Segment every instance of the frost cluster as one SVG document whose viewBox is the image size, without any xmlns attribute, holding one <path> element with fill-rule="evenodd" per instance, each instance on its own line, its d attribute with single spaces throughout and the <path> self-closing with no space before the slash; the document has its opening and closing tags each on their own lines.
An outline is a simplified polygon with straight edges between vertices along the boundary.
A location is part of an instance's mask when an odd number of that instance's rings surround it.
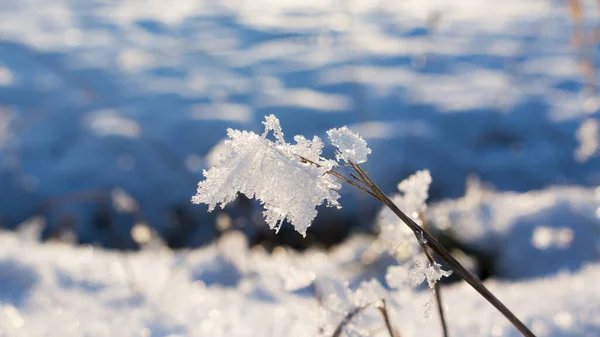
<svg viewBox="0 0 600 337">
<path fill-rule="evenodd" d="M 337 147 L 336 157 L 338 161 L 343 160 L 346 162 L 352 162 L 357 164 L 362 163 L 367 161 L 367 156 L 371 153 L 371 149 L 368 148 L 366 141 L 345 126 L 337 129 L 332 129 L 327 132 L 329 138 L 333 145 Z"/>
<path fill-rule="evenodd" d="M 441 265 L 436 263 L 429 263 L 428 267 L 425 267 L 416 259 L 413 267 L 409 269 L 404 266 L 392 266 L 388 268 L 386 276 L 386 281 L 391 288 L 400 288 L 404 286 L 409 282 L 412 287 L 417 287 L 425 281 L 427 281 L 428 286 L 431 290 L 431 295 L 425 305 L 425 317 L 427 318 L 431 315 L 431 310 L 435 296 L 435 284 L 443 277 L 448 277 L 452 274 L 452 270 L 446 271 L 441 269 Z"/>
<path fill-rule="evenodd" d="M 311 141 L 300 135 L 294 137 L 295 144 L 286 143 L 279 121 L 273 114 L 264 118 L 265 132 L 261 135 L 251 132 L 227 129 L 228 138 L 223 144 L 228 148 L 221 160 L 209 170 L 203 172 L 206 179 L 198 183 L 197 193 L 192 199 L 193 204 L 207 203 L 211 212 L 218 204 L 222 207 L 236 198 L 239 192 L 251 199 L 255 198 L 260 201 L 264 208 L 263 215 L 270 228 L 278 231 L 284 220 L 288 220 L 300 234 L 305 235 L 308 228 L 317 214 L 316 207 L 324 203 L 331 207 L 341 207 L 338 203 L 340 184 L 329 172 L 338 162 L 321 157 L 324 142 L 316 135 Z M 329 131 L 331 141 L 343 155 L 343 160 L 353 160 L 358 163 L 366 161 L 366 155 L 370 152 L 364 140 L 345 128 Z M 271 133 L 274 140 L 267 138 Z"/>
<path fill-rule="evenodd" d="M 427 206 L 425 202 L 428 197 L 428 190 L 432 180 L 429 170 L 416 171 L 417 172 L 400 182 L 397 187 L 402 194 L 395 194 L 391 199 L 402 211 L 413 218 L 417 223 L 422 224 L 418 216 L 426 211 Z M 386 206 L 380 211 L 378 223 L 380 232 L 378 241 L 387 249 L 395 254 L 398 247 L 410 242 L 415 244 L 419 243 L 414 238 L 414 233 L 390 210 Z"/>
</svg>

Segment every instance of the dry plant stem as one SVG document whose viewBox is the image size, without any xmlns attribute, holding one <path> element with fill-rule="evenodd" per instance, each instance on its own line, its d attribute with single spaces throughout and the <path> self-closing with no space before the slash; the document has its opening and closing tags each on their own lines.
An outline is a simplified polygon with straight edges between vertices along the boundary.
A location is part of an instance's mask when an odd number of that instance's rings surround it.
<svg viewBox="0 0 600 337">
<path fill-rule="evenodd" d="M 388 313 L 385 300 L 382 300 L 382 305 L 378 307 L 378 308 L 382 315 L 384 319 L 386 327 L 391 337 L 401 337 L 399 333 L 395 330 L 393 329 Z"/>
<path fill-rule="evenodd" d="M 348 313 L 344 318 L 339 324 L 333 334 L 332 337 L 339 337 L 341 334 L 344 327 L 345 326 L 352 320 L 352 318 L 366 308 L 367 307 L 357 307 Z"/>
<path fill-rule="evenodd" d="M 443 304 L 441 294 L 441 287 L 439 283 L 440 282 L 436 282 L 434 286 L 434 292 L 439 315 L 443 333 L 443 337 L 449 337 L 447 325 L 443 308 Z M 423 250 L 428 258 L 430 263 L 434 263 L 435 261 L 433 257 L 429 252 L 429 248 L 427 247 L 419 241 Z M 427 222 L 425 218 L 423 213 L 419 213 L 419 217 L 423 226 L 424 230 L 428 230 Z"/>
<path fill-rule="evenodd" d="M 360 307 L 357 307 L 350 311 L 339 324 L 331 337 L 337 337 L 341 336 L 343 329 L 353 318 L 355 316 L 370 306 L 364 306 Z M 385 300 L 382 300 L 383 305 L 376 307 L 381 313 L 384 319 L 386 327 L 391 337 L 400 337 L 399 333 L 395 333 L 391 325 L 388 313 L 385 302 Z"/>
<path fill-rule="evenodd" d="M 434 286 L 434 291 L 436 299 L 440 321 L 442 327 L 443 335 L 444 337 L 448 337 L 450 335 L 449 334 L 446 321 L 445 316 L 443 309 L 443 307 L 441 295 L 441 288 L 439 282 L 436 282 Z"/>
<path fill-rule="evenodd" d="M 363 180 L 361 182 L 370 187 L 372 193 L 377 199 L 381 201 L 412 230 L 420 235 L 422 243 L 427 246 L 456 273 L 462 278 L 486 299 L 491 304 L 504 315 L 523 336 L 530 337 L 535 337 L 535 334 L 522 322 L 494 295 L 485 287 L 481 281 L 464 267 L 433 237 L 416 223 L 396 206 L 374 183 L 358 165 L 351 163 L 351 166 Z"/>
</svg>

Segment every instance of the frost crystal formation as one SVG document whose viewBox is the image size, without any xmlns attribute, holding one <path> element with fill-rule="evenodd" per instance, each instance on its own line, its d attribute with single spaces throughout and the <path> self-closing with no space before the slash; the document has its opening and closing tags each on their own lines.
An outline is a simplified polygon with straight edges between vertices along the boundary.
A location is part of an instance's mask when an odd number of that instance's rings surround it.
<svg viewBox="0 0 600 337">
<path fill-rule="evenodd" d="M 429 170 L 416 171 L 417 172 L 401 182 L 397 187 L 402 194 L 394 195 L 391 199 L 397 206 L 418 223 L 420 223 L 419 214 L 423 213 L 427 207 L 425 202 L 428 197 L 428 192 L 429 186 L 432 180 Z M 379 225 L 380 233 L 379 237 L 382 244 L 389 250 L 395 250 L 397 247 L 414 238 L 414 233 L 390 210 L 386 206 L 380 213 Z"/>
<path fill-rule="evenodd" d="M 231 150 L 219 163 L 203 173 L 206 179 L 198 183 L 197 193 L 192 199 L 193 204 L 207 203 L 211 212 L 218 204 L 222 207 L 236 198 L 239 192 L 250 198 L 255 198 L 260 201 L 264 208 L 263 216 L 271 229 L 278 230 L 285 219 L 289 220 L 300 234 L 305 235 L 308 228 L 317 214 L 316 207 L 324 203 L 330 206 L 341 207 L 337 201 L 339 197 L 337 191 L 341 186 L 332 176 L 326 173 L 337 163 L 321 158 L 322 149 L 324 145 L 320 138 L 315 136 L 311 141 L 301 136 L 294 137 L 296 144 L 286 143 L 279 121 L 273 114 L 265 118 L 265 132 L 261 135 L 251 132 L 228 129 L 227 134 L 229 138 L 224 144 Z M 275 141 L 266 138 L 271 130 Z M 314 163 L 306 162 L 301 158 L 306 158 Z"/>
<path fill-rule="evenodd" d="M 336 155 L 337 160 L 343 160 L 348 163 L 351 162 L 358 164 L 363 163 L 367 161 L 367 156 L 371 153 L 371 149 L 367 147 L 366 141 L 357 134 L 353 132 L 345 126 L 337 129 L 332 129 L 327 132 L 329 139 L 334 146 L 338 148 Z"/>
</svg>

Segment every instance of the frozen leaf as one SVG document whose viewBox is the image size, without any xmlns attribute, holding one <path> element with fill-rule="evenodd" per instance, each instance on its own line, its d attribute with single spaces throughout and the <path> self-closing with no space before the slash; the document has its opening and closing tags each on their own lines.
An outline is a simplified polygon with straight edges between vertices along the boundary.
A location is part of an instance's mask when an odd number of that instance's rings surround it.
<svg viewBox="0 0 600 337">
<path fill-rule="evenodd" d="M 255 198 L 260 201 L 264 208 L 263 215 L 270 228 L 278 231 L 284 220 L 288 220 L 300 234 L 305 235 L 308 228 L 317 214 L 316 207 L 324 203 L 330 206 L 340 207 L 337 201 L 339 197 L 337 191 L 341 186 L 332 176 L 326 173 L 335 165 L 335 161 L 323 159 L 321 155 L 323 143 L 317 136 L 310 141 L 301 136 L 295 136 L 296 144 L 289 144 L 284 141 L 282 130 L 276 117 L 272 115 L 265 118 L 265 132 L 261 135 L 251 132 L 228 129 L 228 139 L 224 144 L 230 148 L 230 153 L 208 171 L 204 171 L 205 180 L 199 183 L 197 193 L 192 199 L 193 203 L 205 203 L 209 205 L 209 211 L 213 210 L 218 204 L 222 207 L 236 198 L 239 192 L 250 198 Z M 276 141 L 267 138 L 269 131 L 273 131 Z M 303 163 L 301 157 L 309 159 L 315 163 Z"/>
<path fill-rule="evenodd" d="M 338 150 L 336 154 L 337 161 L 342 160 L 346 162 L 352 162 L 357 164 L 367 162 L 367 156 L 371 153 L 371 149 L 367 147 L 367 144 L 365 140 L 357 134 L 353 132 L 345 126 L 340 128 L 334 129 L 327 131 L 328 136 L 331 142 Z"/>
</svg>

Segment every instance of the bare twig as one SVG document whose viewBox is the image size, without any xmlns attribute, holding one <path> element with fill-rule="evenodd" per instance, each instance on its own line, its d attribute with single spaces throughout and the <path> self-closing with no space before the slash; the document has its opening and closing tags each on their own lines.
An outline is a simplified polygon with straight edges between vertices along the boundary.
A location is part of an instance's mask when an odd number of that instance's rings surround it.
<svg viewBox="0 0 600 337">
<path fill-rule="evenodd" d="M 436 301 L 437 306 L 441 324 L 444 337 L 448 337 L 449 335 L 447 325 L 443 308 L 441 293 L 441 288 L 439 282 L 436 282 L 434 286 L 434 290 Z M 435 261 L 429 252 L 429 249 L 422 244 L 422 248 L 429 259 L 430 263 L 434 263 Z M 423 213 L 421 212 L 419 216 L 424 229 L 427 230 L 428 226 L 427 222 Z"/>
<path fill-rule="evenodd" d="M 382 299 L 382 305 L 378 307 L 378 308 L 382 315 L 384 319 L 386 327 L 391 337 L 401 337 L 398 331 L 394 330 L 391 324 L 391 322 L 388 313 L 385 300 Z"/>
<path fill-rule="evenodd" d="M 420 244 L 426 245 L 430 249 L 456 273 L 508 319 L 513 325 L 523 336 L 530 337 L 535 337 L 535 334 L 522 322 L 493 294 L 486 288 L 480 280 L 457 261 L 436 239 L 398 208 L 381 190 L 368 176 L 361 167 L 351 162 L 351 166 L 360 177 L 362 182 L 371 189 L 369 194 L 381 201 L 416 234 Z M 344 181 L 351 180 L 344 177 Z M 354 182 L 352 185 L 357 186 Z"/>
<path fill-rule="evenodd" d="M 352 319 L 355 316 L 368 307 L 357 307 L 348 313 L 344 318 L 339 324 L 333 334 L 332 337 L 339 337 L 341 334 L 343 330 L 344 326 L 346 326 Z"/>
</svg>

